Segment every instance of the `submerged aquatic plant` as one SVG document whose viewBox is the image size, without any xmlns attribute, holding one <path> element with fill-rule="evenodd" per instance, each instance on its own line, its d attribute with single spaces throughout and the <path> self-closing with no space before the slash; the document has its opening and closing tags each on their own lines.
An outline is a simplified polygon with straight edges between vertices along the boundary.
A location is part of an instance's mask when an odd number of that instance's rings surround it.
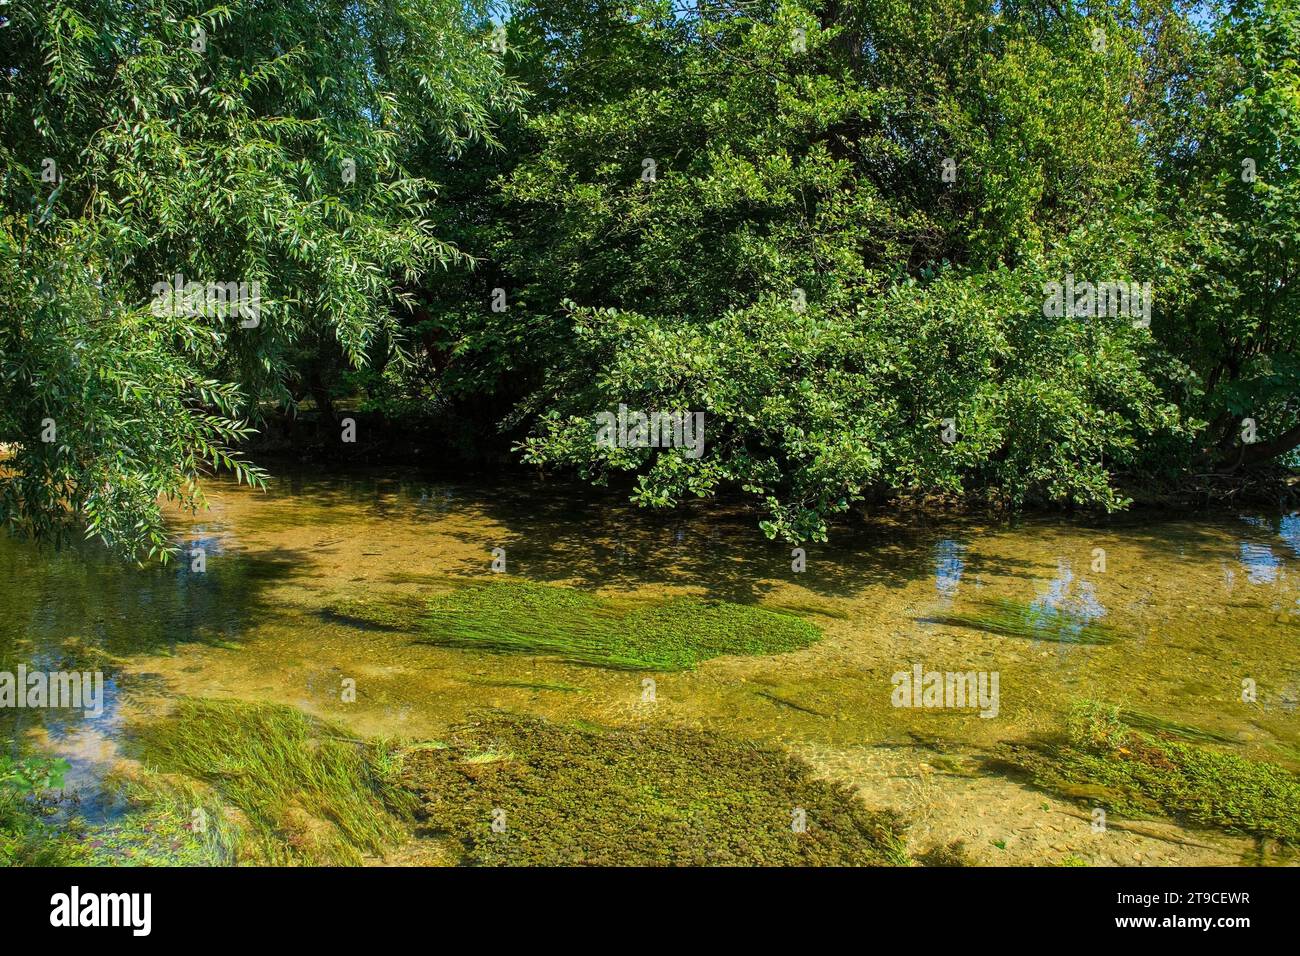
<svg viewBox="0 0 1300 956">
<path fill-rule="evenodd" d="M 671 671 L 693 668 L 698 662 L 718 656 L 776 654 L 809 646 L 822 636 L 818 627 L 794 615 L 752 606 L 684 597 L 655 605 L 617 603 L 577 590 L 513 580 L 466 586 L 430 599 L 420 610 L 409 604 L 354 599 L 337 603 L 330 609 L 337 615 L 367 625 L 406 630 L 419 634 L 421 642 L 442 646 L 553 656 L 570 662 L 618 669 Z"/>
<path fill-rule="evenodd" d="M 1110 625 L 1097 621 L 1084 619 L 1058 609 L 1024 603 L 1004 598 L 996 598 L 978 602 L 976 609 L 965 612 L 952 612 L 925 620 L 932 623 L 964 627 L 1001 635 L 1056 642 L 1092 645 L 1106 645 L 1116 643 L 1122 636 L 1121 632 Z"/>
<path fill-rule="evenodd" d="M 230 865 L 237 862 L 240 830 L 227 815 L 216 792 L 202 783 L 171 775 L 162 775 L 145 770 L 116 781 L 130 808 L 124 815 L 87 829 L 85 839 L 89 852 L 88 864 L 96 866 L 199 866 Z"/>
<path fill-rule="evenodd" d="M 846 788 L 814 778 L 808 765 L 783 753 L 722 736 L 666 727 L 620 730 L 556 724 L 531 717 L 495 714 L 456 727 L 440 745 L 413 747 L 404 752 L 401 779 L 420 799 L 419 818 L 459 847 L 463 863 L 486 865 L 665 865 L 874 865 L 907 863 L 900 822 L 892 814 L 871 811 Z"/>
<path fill-rule="evenodd" d="M 412 804 L 391 781 L 383 746 L 355 741 L 336 729 L 287 706 L 222 700 L 181 699 L 171 717 L 136 728 L 139 757 L 153 771 L 187 776 L 205 783 L 238 813 L 240 832 L 238 861 L 267 864 L 360 863 L 367 854 L 378 854 L 404 836 L 401 820 Z"/>
<path fill-rule="evenodd" d="M 1184 727 L 1173 725 L 1180 733 L 1164 730 L 1148 732 L 1130 725 L 1119 708 L 1086 701 L 1072 711 L 1064 738 L 1035 746 L 1013 745 L 1006 750 L 1009 765 L 1028 774 L 1037 786 L 1069 796 L 1087 797 L 1089 804 L 1128 817 L 1166 816 L 1199 825 L 1276 839 L 1286 844 L 1300 844 L 1300 777 L 1278 765 L 1247 759 L 1232 753 L 1173 739 L 1188 736 Z"/>
<path fill-rule="evenodd" d="M 86 849 L 74 827 L 52 825 L 48 820 L 54 809 L 40 798 L 44 791 L 61 787 L 68 766 L 65 760 L 38 754 L 17 759 L 0 754 L 0 866 L 68 866 L 85 862 Z"/>
<path fill-rule="evenodd" d="M 1129 708 L 1118 710 L 1117 716 L 1122 723 L 1134 728 L 1153 734 L 1170 736 L 1192 741 L 1206 743 L 1235 744 L 1235 740 L 1227 735 L 1162 718 L 1145 712 Z"/>
</svg>

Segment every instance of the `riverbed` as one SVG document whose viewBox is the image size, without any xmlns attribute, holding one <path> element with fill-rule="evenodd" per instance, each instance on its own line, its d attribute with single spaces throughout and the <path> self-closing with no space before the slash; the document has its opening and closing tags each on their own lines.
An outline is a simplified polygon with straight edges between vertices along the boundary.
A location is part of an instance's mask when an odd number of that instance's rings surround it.
<svg viewBox="0 0 1300 956">
<path fill-rule="evenodd" d="M 275 478 L 264 491 L 213 481 L 206 513 L 171 516 L 186 551 L 171 567 L 130 568 L 90 544 L 59 552 L 0 538 L 0 658 L 50 670 L 99 665 L 109 674 L 102 717 L 58 710 L 0 712 L 0 732 L 68 757 L 82 813 L 108 817 L 116 805 L 97 791 L 106 775 L 130 757 L 129 728 L 156 718 L 179 696 L 265 701 L 294 706 L 366 738 L 434 739 L 468 715 L 490 709 L 623 728 L 659 725 L 705 730 L 777 747 L 808 762 L 820 776 L 852 787 L 869 806 L 903 814 L 914 854 L 961 839 L 974 863 L 1132 865 L 1274 863 L 1253 838 L 1150 819 L 1097 828 L 1085 805 L 998 771 L 988 757 L 1001 746 L 1057 733 L 1079 700 L 1099 701 L 1203 731 L 1243 755 L 1300 770 L 1300 515 L 1229 511 L 1179 516 L 1125 515 L 1090 521 L 1037 517 L 1006 523 L 948 516 L 885 514 L 857 517 L 825 544 L 806 545 L 802 571 L 790 546 L 767 541 L 743 509 L 703 502 L 669 513 L 640 510 L 615 493 L 525 478 L 467 484 L 390 471 L 334 475 L 303 472 Z M 401 600 L 458 582 L 489 581 L 498 573 L 635 603 L 691 596 L 759 606 L 805 617 L 823 631 L 811 647 L 771 656 L 719 656 L 686 671 L 648 675 L 526 655 L 433 646 L 396 631 L 364 627 L 326 611 L 341 599 Z M 899 707 L 894 677 L 921 672 L 997 674 L 996 716 L 972 707 Z M 1018 634 L 978 625 L 993 609 L 1010 605 L 1051 623 L 1050 629 Z M 203 571 L 196 571 L 190 549 L 202 549 Z"/>
</svg>

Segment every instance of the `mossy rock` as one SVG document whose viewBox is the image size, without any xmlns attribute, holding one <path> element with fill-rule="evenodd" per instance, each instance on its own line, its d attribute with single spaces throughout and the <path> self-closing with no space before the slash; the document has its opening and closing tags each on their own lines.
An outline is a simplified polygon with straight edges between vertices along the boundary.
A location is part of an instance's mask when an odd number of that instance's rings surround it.
<svg viewBox="0 0 1300 956">
<path fill-rule="evenodd" d="M 476 865 L 876 865 L 907 863 L 901 825 L 892 814 L 869 811 L 849 790 L 814 778 L 808 765 L 783 753 L 712 734 L 672 728 L 613 730 L 555 724 L 524 716 L 493 715 L 455 727 L 441 745 L 412 748 L 404 753 L 400 779 L 419 799 L 418 815 L 432 835 L 452 838 L 462 847 L 464 863 Z M 807 830 L 795 833 L 795 811 L 802 810 Z M 501 811 L 504 830 L 493 832 L 494 811 Z"/>
<path fill-rule="evenodd" d="M 522 653 L 553 657 L 578 664 L 639 671 L 670 671 L 691 669 L 703 660 L 726 655 L 763 655 L 783 653 L 809 646 L 822 636 L 819 628 L 800 617 L 759 607 L 685 597 L 658 604 L 618 604 L 575 589 L 508 580 L 463 587 L 422 602 L 351 599 L 334 603 L 329 610 L 337 617 L 358 625 L 413 632 L 422 643 L 503 653 Z"/>
<path fill-rule="evenodd" d="M 1145 732 L 1124 722 L 1119 709 L 1085 702 L 1072 713 L 1065 738 L 1033 746 L 1016 744 L 1005 749 L 1002 762 L 1028 775 L 1038 787 L 1102 807 L 1114 814 L 1136 818 L 1162 816 L 1196 825 L 1276 839 L 1287 845 L 1300 844 L 1300 777 L 1279 765 L 1247 759 L 1234 753 L 1186 742 L 1187 729 L 1175 725 L 1169 732 Z"/>
</svg>

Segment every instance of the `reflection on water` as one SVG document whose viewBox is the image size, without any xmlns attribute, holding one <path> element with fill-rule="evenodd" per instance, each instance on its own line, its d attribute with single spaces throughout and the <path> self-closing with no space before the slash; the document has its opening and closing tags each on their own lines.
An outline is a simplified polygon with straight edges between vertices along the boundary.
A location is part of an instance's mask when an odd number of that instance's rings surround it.
<svg viewBox="0 0 1300 956">
<path fill-rule="evenodd" d="M 1019 790 L 1005 780 L 976 777 L 922 793 L 934 753 L 970 753 L 1058 728 L 1074 701 L 1090 696 L 1208 729 L 1238 742 L 1243 752 L 1295 765 L 1300 759 L 1296 712 L 1300 657 L 1300 520 L 1296 516 L 1218 515 L 1168 521 L 1128 516 L 1097 526 L 1035 518 L 1010 527 L 963 520 L 872 519 L 807 550 L 807 571 L 792 572 L 789 547 L 764 540 L 750 516 L 711 504 L 671 515 L 639 510 L 615 495 L 524 480 L 477 485 L 425 481 L 417 476 L 318 476 L 300 472 L 278 480 L 264 494 L 222 483 L 211 490 L 212 510 L 193 519 L 175 516 L 187 547 L 205 550 L 206 573 L 192 572 L 188 557 L 169 567 L 125 568 L 89 545 L 59 554 L 0 538 L 0 668 L 99 669 L 107 675 L 105 717 L 89 721 L 76 712 L 0 710 L 0 732 L 11 743 L 25 736 L 68 754 L 88 791 L 117 758 L 130 722 L 150 719 L 175 695 L 264 699 L 297 706 L 364 734 L 431 737 L 475 709 L 499 707 L 548 717 L 635 726 L 648 721 L 715 729 L 788 747 L 882 806 L 902 803 L 936 833 L 963 832 L 985 813 L 1005 827 L 1021 811 Z M 398 632 L 358 629 L 321 612 L 340 597 L 398 598 L 488 575 L 493 548 L 504 548 L 510 574 L 630 598 L 662 599 L 686 593 L 810 615 L 825 633 L 814 647 L 775 657 L 714 659 L 692 672 L 657 675 L 657 703 L 644 705 L 638 674 L 417 644 Z M 890 675 L 919 663 L 941 671 L 1000 671 L 1002 703 L 998 718 L 890 707 Z M 1033 640 L 944 623 L 992 602 L 1010 602 L 1078 629 L 1102 620 L 1121 639 L 1104 645 Z M 1024 836 L 1024 861 L 1052 850 L 1055 834 Z M 1256 681 L 1258 702 L 1240 700 L 1244 678 Z M 341 700 L 342 681 L 356 681 L 356 703 Z"/>
<path fill-rule="evenodd" d="M 1275 582 L 1281 568 L 1281 561 L 1268 545 L 1242 541 L 1240 545 L 1240 562 L 1246 568 L 1248 581 L 1253 584 L 1271 584 Z"/>
<path fill-rule="evenodd" d="M 1077 581 L 1068 561 L 1063 559 L 1059 562 L 1057 575 L 1049 582 L 1047 592 L 1032 601 L 1031 605 L 1045 621 L 1050 617 L 1057 620 L 1064 613 L 1070 620 L 1069 627 L 1077 634 L 1089 623 L 1103 618 L 1107 612 L 1100 602 L 1092 583 L 1085 580 Z"/>
<path fill-rule="evenodd" d="M 1288 515 L 1280 518 L 1279 524 L 1278 535 L 1289 547 L 1295 557 L 1300 557 L 1300 515 Z"/>
<path fill-rule="evenodd" d="M 965 565 L 962 556 L 966 548 L 952 539 L 946 538 L 937 543 L 934 547 L 935 585 L 938 592 L 947 597 L 953 597 L 957 592 Z"/>
</svg>

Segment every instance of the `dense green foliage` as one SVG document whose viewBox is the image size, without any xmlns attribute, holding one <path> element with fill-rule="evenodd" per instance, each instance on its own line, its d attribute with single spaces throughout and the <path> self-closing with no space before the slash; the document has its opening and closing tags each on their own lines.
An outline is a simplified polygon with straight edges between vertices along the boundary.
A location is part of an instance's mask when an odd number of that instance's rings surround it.
<svg viewBox="0 0 1300 956">
<path fill-rule="evenodd" d="M 224 467 L 258 481 L 236 450 L 259 399 L 293 400 L 288 385 L 313 375 L 320 356 L 342 355 L 355 364 L 390 344 L 397 310 L 409 297 L 408 285 L 456 256 L 430 224 L 435 185 L 411 169 L 411 159 L 429 142 L 447 154 L 490 135 L 489 113 L 514 101 L 493 53 L 470 34 L 481 14 L 455 0 L 402 0 L 359 4 L 341 0 L 236 1 L 212 6 L 192 0 L 19 0 L 7 5 L 0 40 L 0 436 L 12 453 L 0 491 L 3 518 L 16 529 L 56 535 L 71 521 L 127 551 L 156 553 L 167 546 L 156 505 L 160 495 L 194 505 L 199 476 Z M 259 283 L 260 301 L 252 314 L 233 307 L 156 309 L 156 285 L 177 275 L 198 283 Z"/>
<path fill-rule="evenodd" d="M 813 9 L 781 4 L 755 21 L 720 15 L 689 24 L 670 17 L 637 28 L 649 50 L 612 58 L 556 39 L 547 45 L 555 84 L 567 92 L 572 73 L 601 78 L 529 124 L 537 144 L 503 180 L 502 197 L 522 227 L 503 244 L 522 312 L 554 315 L 562 329 L 527 407 L 541 422 L 523 448 L 531 460 L 575 465 L 589 474 L 637 470 L 639 500 L 655 505 L 737 484 L 767 506 L 769 534 L 823 537 L 826 517 L 866 494 L 983 488 L 1016 505 L 1032 498 L 1118 507 L 1117 472 L 1154 478 L 1191 469 L 1204 446 L 1238 453 L 1242 417 L 1255 418 L 1262 441 L 1246 453 L 1260 461 L 1294 443 L 1297 408 L 1293 364 L 1300 328 L 1289 275 L 1296 260 L 1296 12 L 1278 3 L 1237 9 L 1205 34 L 1164 3 L 1103 5 L 1086 16 L 1068 5 L 880 2 Z M 710 450 L 701 458 L 597 445 L 591 416 L 620 402 L 642 409 L 704 409 Z M 1043 286 L 1068 276 L 1151 280 L 1155 300 L 1150 330 L 1125 319 L 1045 316 Z M 642 157 L 659 157 L 655 183 L 636 180 Z M 806 53 L 791 47 L 794 26 L 806 28 Z M 1243 158 L 1254 159 L 1257 181 L 1242 183 Z M 941 441 L 942 420 L 954 419 L 956 442 Z"/>
<path fill-rule="evenodd" d="M 240 0 L 210 9 L 182 0 L 123 5 L 102 0 L 15 1 L 1 30 L 0 264 L 0 438 L 11 450 L 1 504 L 10 525 L 47 534 L 70 519 L 131 552 L 163 548 L 157 496 L 194 503 L 198 476 L 222 466 L 258 480 L 238 451 L 251 419 L 310 399 L 335 447 L 337 406 L 375 414 L 410 445 L 435 422 L 439 442 L 514 443 L 516 458 L 601 480 L 630 473 L 638 502 L 658 506 L 732 489 L 751 497 L 772 537 L 824 539 L 830 519 L 863 499 L 899 494 L 976 493 L 1012 507 L 1038 501 L 1123 508 L 1125 483 L 1163 484 L 1282 461 L 1300 442 L 1300 316 L 1295 289 L 1300 233 L 1300 14 L 1289 0 L 1239 0 L 1226 7 L 1187 0 L 925 0 L 772 0 L 675 6 L 668 0 L 521 0 L 498 26 L 452 0 Z M 244 328 L 237 314 L 159 316 L 147 307 L 154 282 L 175 275 L 261 283 L 261 323 Z M 618 409 L 703 413 L 704 447 L 623 447 L 600 440 L 596 416 Z M 1051 283 L 1150 283 L 1149 314 L 1049 309 Z M 41 182 L 46 157 L 64 178 Z"/>
</svg>

